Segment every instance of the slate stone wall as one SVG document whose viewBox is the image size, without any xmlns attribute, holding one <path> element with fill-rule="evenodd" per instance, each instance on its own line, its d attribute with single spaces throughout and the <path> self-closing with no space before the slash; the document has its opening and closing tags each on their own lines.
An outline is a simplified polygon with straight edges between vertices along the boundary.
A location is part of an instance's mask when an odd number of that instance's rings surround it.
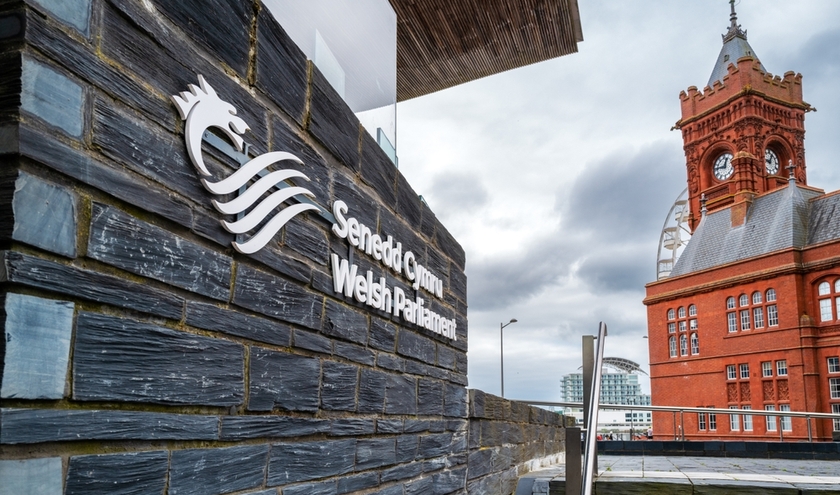
<svg viewBox="0 0 840 495">
<path fill-rule="evenodd" d="M 472 425 L 498 421 L 468 410 L 465 252 L 411 188 L 319 72 L 305 58 L 258 0 L 0 0 L 0 316 L 4 336 L 0 345 L 0 493 L 327 494 L 495 493 L 475 484 L 509 469 L 551 437 L 556 420 L 534 410 L 509 422 L 515 433 L 496 446 L 498 434 L 474 432 Z M 183 123 L 169 97 L 196 83 L 201 73 L 225 101 L 231 102 L 251 129 L 245 136 L 253 156 L 269 151 L 289 151 L 302 158 L 308 186 L 324 206 L 343 199 L 360 221 L 400 240 L 445 283 L 443 301 L 428 298 L 435 312 L 457 320 L 457 340 L 451 340 L 362 305 L 333 291 L 329 254 L 348 256 L 348 246 L 330 233 L 330 223 L 315 214 L 296 216 L 265 249 L 247 257 L 235 251 L 186 153 Z M 207 144 L 203 156 L 214 170 L 231 170 L 231 159 Z M 479 456 L 498 447 L 508 463 L 482 462 Z M 362 269 L 384 270 L 358 254 L 355 259 Z M 387 274 L 390 287 L 401 283 Z"/>
</svg>

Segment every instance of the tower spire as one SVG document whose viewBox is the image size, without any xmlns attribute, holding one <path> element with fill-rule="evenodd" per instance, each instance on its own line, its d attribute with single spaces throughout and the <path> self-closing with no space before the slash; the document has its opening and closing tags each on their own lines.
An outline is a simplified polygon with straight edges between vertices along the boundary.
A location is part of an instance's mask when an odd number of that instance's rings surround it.
<svg viewBox="0 0 840 495">
<path fill-rule="evenodd" d="M 747 32 L 741 29 L 741 27 L 737 22 L 737 15 L 735 11 L 735 0 L 729 0 L 730 5 L 731 9 L 730 18 L 730 25 L 727 32 L 723 35 L 722 35 L 724 43 L 736 37 L 740 37 L 746 40 L 747 36 Z"/>
</svg>

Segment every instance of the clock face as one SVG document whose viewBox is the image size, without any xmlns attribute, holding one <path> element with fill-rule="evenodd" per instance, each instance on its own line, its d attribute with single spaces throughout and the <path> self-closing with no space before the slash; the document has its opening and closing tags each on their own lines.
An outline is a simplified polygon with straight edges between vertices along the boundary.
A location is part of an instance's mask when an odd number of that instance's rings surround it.
<svg viewBox="0 0 840 495">
<path fill-rule="evenodd" d="M 714 175 L 718 180 L 724 180 L 729 178 L 732 174 L 734 170 L 731 162 L 732 162 L 733 155 L 729 153 L 724 153 L 715 160 L 713 169 Z"/>
<path fill-rule="evenodd" d="M 765 151 L 765 164 L 766 170 L 769 175 L 777 174 L 779 170 L 779 158 L 775 152 L 768 148 Z"/>
</svg>

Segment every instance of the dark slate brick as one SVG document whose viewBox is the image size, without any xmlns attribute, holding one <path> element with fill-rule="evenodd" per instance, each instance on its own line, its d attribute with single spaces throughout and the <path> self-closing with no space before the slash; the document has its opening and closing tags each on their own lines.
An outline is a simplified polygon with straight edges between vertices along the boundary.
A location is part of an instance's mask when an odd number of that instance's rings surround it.
<svg viewBox="0 0 840 495">
<path fill-rule="evenodd" d="M 31 444 L 47 442 L 91 440 L 214 440 L 218 438 L 219 416 L 104 410 L 83 410 L 23 409 L 5 408 L 0 410 L 0 444 Z"/>
<path fill-rule="evenodd" d="M 305 182 L 306 188 L 313 192 L 322 204 L 327 204 L 331 194 L 331 185 L 332 181 L 330 170 L 323 157 L 306 142 L 283 120 L 273 113 L 270 117 L 272 133 L 272 146 L 274 150 L 290 152 L 302 160 L 303 164 L 296 164 L 295 168 L 305 174 L 310 181 Z M 257 59 L 263 55 L 258 50 Z M 259 87 L 259 72 L 257 84 Z M 283 78 L 282 74 L 276 75 Z M 266 11 L 261 9 L 261 13 Z"/>
<path fill-rule="evenodd" d="M 428 338 L 424 337 L 402 327 L 399 334 L 397 350 L 399 354 L 417 359 L 425 363 L 435 363 L 435 342 Z"/>
<path fill-rule="evenodd" d="M 353 365 L 329 361 L 325 361 L 322 366 L 321 401 L 321 408 L 327 410 L 356 411 L 356 397 L 358 385 L 358 378 L 359 370 L 357 366 Z"/>
<path fill-rule="evenodd" d="M 463 301 L 467 301 L 467 279 L 464 273 L 456 269 L 451 271 L 449 289 L 456 297 Z"/>
<path fill-rule="evenodd" d="M 405 484 L 405 495 L 429 495 L 435 493 L 434 480 L 431 476 L 424 478 L 418 479 Z M 481 492 L 484 493 L 491 493 L 489 492 Z"/>
<path fill-rule="evenodd" d="M 379 210 L 380 212 L 379 202 L 365 192 L 361 190 L 351 177 L 346 176 L 342 174 L 336 174 L 333 179 L 333 194 L 335 199 L 339 199 L 345 202 L 348 206 L 347 218 L 352 217 L 358 218 L 359 222 L 372 228 L 378 224 Z M 349 246 L 346 240 L 341 242 L 341 246 Z M 401 242 L 405 242 L 398 238 Z"/>
<path fill-rule="evenodd" d="M 89 26 L 91 14 L 91 0 L 81 0 L 71 3 L 61 0 L 34 0 L 35 4 L 46 11 L 53 17 L 63 23 L 74 28 L 85 36 L 89 35 Z"/>
<path fill-rule="evenodd" d="M 331 436 L 355 436 L 370 435 L 374 433 L 375 430 L 374 419 L 348 418 L 343 418 L 332 420 L 332 426 L 330 432 Z"/>
<path fill-rule="evenodd" d="M 413 189 L 406 179 L 402 174 L 398 174 L 396 179 L 397 191 L 397 213 L 416 231 L 420 229 L 422 222 L 422 211 L 421 202 L 418 195 Z"/>
<path fill-rule="evenodd" d="M 332 354 L 332 341 L 329 339 L 318 334 L 298 329 L 295 329 L 293 333 L 293 346 L 299 348 L 327 354 Z"/>
<path fill-rule="evenodd" d="M 430 424 L 430 420 L 426 419 L 406 419 L 405 422 L 404 430 L 406 433 L 410 433 L 425 432 L 429 430 Z"/>
<path fill-rule="evenodd" d="M 417 454 L 419 445 L 419 435 L 404 435 L 397 437 L 396 450 L 396 463 L 403 463 L 413 461 L 417 458 Z"/>
<path fill-rule="evenodd" d="M 169 451 L 152 451 L 118 454 L 74 456 L 70 458 L 65 493 L 67 495 L 87 494 L 146 495 L 157 495 L 164 492 L 169 461 Z"/>
<path fill-rule="evenodd" d="M 21 154 L 40 162 L 60 172 L 83 182 L 100 190 L 111 196 L 161 216 L 189 228 L 193 222 L 192 210 L 182 199 L 154 183 L 138 175 L 105 165 L 53 139 L 49 139 L 38 131 L 25 127 L 20 127 L 20 140 Z"/>
<path fill-rule="evenodd" d="M 434 484 L 434 495 L 446 495 L 464 489 L 465 485 L 467 471 L 465 467 L 459 469 L 451 470 L 438 473 L 433 476 Z M 516 488 L 516 483 L 514 482 L 513 490 L 507 490 L 512 493 Z"/>
<path fill-rule="evenodd" d="M 385 470 L 381 473 L 381 479 L 383 483 L 393 481 L 407 480 L 419 476 L 423 471 L 423 464 L 419 462 L 414 462 Z"/>
<path fill-rule="evenodd" d="M 283 488 L 283 495 L 337 495 L 338 492 L 337 483 L 334 479 L 333 481 L 329 481 L 310 483 Z"/>
<path fill-rule="evenodd" d="M 364 345 L 367 341 L 368 335 L 368 319 L 366 314 L 352 309 L 347 306 L 336 302 L 332 300 L 327 300 L 326 317 L 324 324 L 323 333 L 329 336 L 341 338 Z"/>
<path fill-rule="evenodd" d="M 356 470 L 363 470 L 377 468 L 392 465 L 396 463 L 396 438 L 375 438 L 373 439 L 361 439 L 357 441 L 356 449 Z"/>
<path fill-rule="evenodd" d="M 458 371 L 463 374 L 466 374 L 468 370 L 468 358 L 466 352 L 458 352 L 456 355 L 456 367 Z M 439 357 L 440 360 L 440 354 Z"/>
<path fill-rule="evenodd" d="M 386 386 L 388 375 L 384 373 L 362 367 L 360 375 L 359 388 L 358 413 L 382 413 L 384 407 Z"/>
<path fill-rule="evenodd" d="M 439 381 L 420 378 L 418 382 L 418 414 L 427 415 L 443 415 L 443 383 Z"/>
<path fill-rule="evenodd" d="M 334 351 L 335 355 L 340 356 L 352 361 L 370 366 L 375 365 L 376 356 L 374 352 L 366 348 L 357 345 L 336 341 L 334 347 Z"/>
<path fill-rule="evenodd" d="M 444 468 L 446 464 L 446 458 L 442 457 L 422 461 L 423 469 L 426 473 L 438 471 Z"/>
<path fill-rule="evenodd" d="M 326 266 L 329 258 L 329 245 L 326 238 L 326 231 L 322 228 L 311 223 L 301 220 L 299 216 L 285 225 L 284 242 L 285 246 L 305 257 L 323 266 Z M 305 183 L 300 185 L 305 187 Z"/>
<path fill-rule="evenodd" d="M 453 437 L 453 433 L 440 433 L 438 434 L 424 435 L 420 437 L 420 442 L 418 458 L 423 459 L 428 459 L 449 454 L 451 451 L 451 446 Z"/>
<path fill-rule="evenodd" d="M 359 142 L 360 124 L 355 115 L 317 67 L 313 65 L 312 70 L 311 96 L 310 103 L 310 116 L 308 130 L 319 141 L 340 161 L 346 166 L 353 170 L 358 170 L 359 154 Z"/>
<path fill-rule="evenodd" d="M 153 3 L 196 42 L 203 45 L 238 73 L 243 78 L 247 76 L 248 56 L 250 45 L 250 37 L 253 9 L 249 2 L 222 0 L 182 0 L 178 1 L 154 0 Z M 224 22 L 218 21 L 224 18 Z"/>
<path fill-rule="evenodd" d="M 448 231 L 437 219 L 437 224 L 435 228 L 435 242 L 444 254 L 450 258 L 457 268 L 464 269 L 466 259 L 464 250 L 454 237 Z M 458 271 L 453 267 L 450 274 L 453 275 Z"/>
<path fill-rule="evenodd" d="M 72 137 L 81 138 L 84 128 L 84 91 L 82 86 L 57 70 L 39 62 L 25 55 L 23 59 L 22 74 L 21 109 L 39 118 L 48 124 L 62 131 Z"/>
<path fill-rule="evenodd" d="M 276 407 L 293 411 L 317 411 L 319 403 L 319 391 L 321 368 L 320 359 L 252 347 L 250 361 L 250 395 L 248 410 L 269 411 Z"/>
<path fill-rule="evenodd" d="M 393 353 L 395 352 L 396 336 L 396 326 L 390 323 L 377 318 L 372 318 L 370 328 L 369 342 L 368 345 L 373 348 Z"/>
<path fill-rule="evenodd" d="M 396 177 L 398 173 L 396 166 L 385 153 L 373 137 L 367 132 L 362 132 L 362 152 L 361 175 L 362 180 L 374 188 L 384 203 L 392 206 L 396 204 Z"/>
<path fill-rule="evenodd" d="M 407 251 L 412 251 L 418 257 L 417 261 L 425 265 L 425 260 L 422 259 L 425 245 L 428 241 L 421 238 L 407 223 L 400 219 L 389 210 L 383 208 L 380 213 L 381 224 L 380 226 L 381 234 L 384 238 L 390 235 L 395 239 L 402 243 L 403 253 Z M 407 282 L 406 278 L 400 277 L 400 283 L 405 285 Z"/>
<path fill-rule="evenodd" d="M 445 370 L 414 361 L 410 360 L 406 360 L 405 365 L 405 372 L 407 373 L 439 379 L 448 379 L 450 373 Z"/>
<path fill-rule="evenodd" d="M 241 404 L 244 398 L 244 348 L 236 343 L 163 328 L 150 324 L 93 313 L 83 312 L 78 315 L 73 357 L 73 397 L 77 400 L 100 400 L 226 406 Z"/>
<path fill-rule="evenodd" d="M 437 346 L 437 365 L 450 370 L 456 370 L 457 358 L 460 352 L 453 349 L 442 344 L 438 343 Z"/>
<path fill-rule="evenodd" d="M 283 438 L 302 437 L 312 435 L 329 433 L 331 428 L 331 422 L 327 420 L 271 415 L 273 416 L 226 416 L 222 417 L 220 440 L 235 440 L 265 438 Z"/>
<path fill-rule="evenodd" d="M 74 305 L 68 302 L 44 299 L 37 297 L 12 293 L 7 293 L 0 301 L 3 311 L 3 331 L 0 342 L 0 396 L 4 399 L 60 399 L 64 398 L 70 351 L 70 343 L 73 330 Z"/>
<path fill-rule="evenodd" d="M 378 491 L 370 494 L 371 495 L 404 495 L 404 486 L 400 484 L 401 485 L 395 485 Z"/>
<path fill-rule="evenodd" d="M 381 368 L 400 372 L 405 371 L 405 361 L 404 359 L 391 354 L 383 353 L 378 353 L 377 358 L 377 366 Z"/>
<path fill-rule="evenodd" d="M 414 379 L 406 376 L 390 374 L 387 376 L 385 398 L 385 410 L 387 414 L 416 414 L 416 384 Z"/>
<path fill-rule="evenodd" d="M 225 301 L 229 300 L 232 259 L 174 235 L 166 230 L 141 221 L 113 207 L 94 203 L 92 209 L 91 228 L 87 251 L 89 257 L 142 276 L 150 278 L 206 296 Z"/>
<path fill-rule="evenodd" d="M 256 445 L 222 448 L 176 450 L 172 452 L 168 494 L 173 495 L 215 495 L 257 487 L 261 485 L 265 477 L 266 462 L 269 445 Z"/>
<path fill-rule="evenodd" d="M 356 447 L 356 439 L 321 441 L 272 445 L 269 455 L 269 469 L 267 481 L 267 486 L 273 486 L 334 476 L 345 474 L 353 471 Z"/>
<path fill-rule="evenodd" d="M 379 485 L 379 472 L 372 472 L 339 478 L 337 482 L 337 494 L 344 494 L 358 491 L 374 487 Z"/>
<path fill-rule="evenodd" d="M 377 433 L 382 434 L 398 434 L 403 432 L 403 425 L 404 423 L 402 419 L 377 419 Z"/>
<path fill-rule="evenodd" d="M 306 57 L 272 16 L 268 8 L 261 8 L 258 16 L 256 84 L 267 96 L 299 124 L 303 124 L 303 114 L 307 89 L 307 66 Z"/>
<path fill-rule="evenodd" d="M 186 324 L 207 330 L 216 331 L 236 336 L 286 347 L 290 346 L 291 338 L 291 330 L 289 326 L 275 321 L 243 314 L 230 309 L 222 308 L 214 305 L 191 301 L 187 303 Z"/>
<path fill-rule="evenodd" d="M 320 329 L 322 321 L 321 313 L 323 305 L 323 297 L 310 292 L 293 283 L 240 264 L 237 269 L 234 291 L 233 302 L 242 307 L 280 320 L 314 329 Z"/>
<path fill-rule="evenodd" d="M 444 399 L 444 415 L 454 417 L 467 417 L 467 391 L 465 387 L 447 383 L 445 384 Z"/>
<path fill-rule="evenodd" d="M 71 192 L 21 171 L 15 183 L 15 191 L 12 206 L 14 218 L 13 239 L 38 247 L 45 250 L 72 258 L 76 256 L 77 210 L 77 196 Z"/>
<path fill-rule="evenodd" d="M 274 245 L 274 243 L 270 243 L 262 249 L 250 255 L 251 258 L 284 275 L 305 284 L 309 283 L 312 277 L 313 269 L 303 262 L 289 256 L 281 252 Z M 218 219 L 214 219 L 215 225 L 220 225 Z M 232 239 L 225 246 L 231 245 Z"/>
</svg>

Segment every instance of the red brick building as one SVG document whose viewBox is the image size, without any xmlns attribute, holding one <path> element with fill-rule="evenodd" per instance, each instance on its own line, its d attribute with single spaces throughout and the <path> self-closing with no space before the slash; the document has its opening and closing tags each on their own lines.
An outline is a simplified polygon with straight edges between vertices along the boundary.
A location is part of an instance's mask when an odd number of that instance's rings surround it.
<svg viewBox="0 0 840 495">
<path fill-rule="evenodd" d="M 748 43 L 733 13 L 731 25 L 709 82 L 701 92 L 695 86 L 680 94 L 682 115 L 677 125 L 684 140 L 692 237 L 669 276 L 646 286 L 652 403 L 659 405 L 840 413 L 840 191 L 827 194 L 807 184 L 804 143 L 804 119 L 811 106 L 802 100 L 802 76 L 789 71 L 781 77 L 768 74 Z M 798 418 L 767 420 L 761 416 L 686 414 L 684 424 L 686 439 L 778 439 L 781 428 L 785 438 L 807 439 L 806 421 Z M 837 439 L 840 421 L 823 420 L 812 423 L 815 440 Z M 673 414 L 654 414 L 654 435 L 664 439 L 674 435 Z"/>
</svg>

